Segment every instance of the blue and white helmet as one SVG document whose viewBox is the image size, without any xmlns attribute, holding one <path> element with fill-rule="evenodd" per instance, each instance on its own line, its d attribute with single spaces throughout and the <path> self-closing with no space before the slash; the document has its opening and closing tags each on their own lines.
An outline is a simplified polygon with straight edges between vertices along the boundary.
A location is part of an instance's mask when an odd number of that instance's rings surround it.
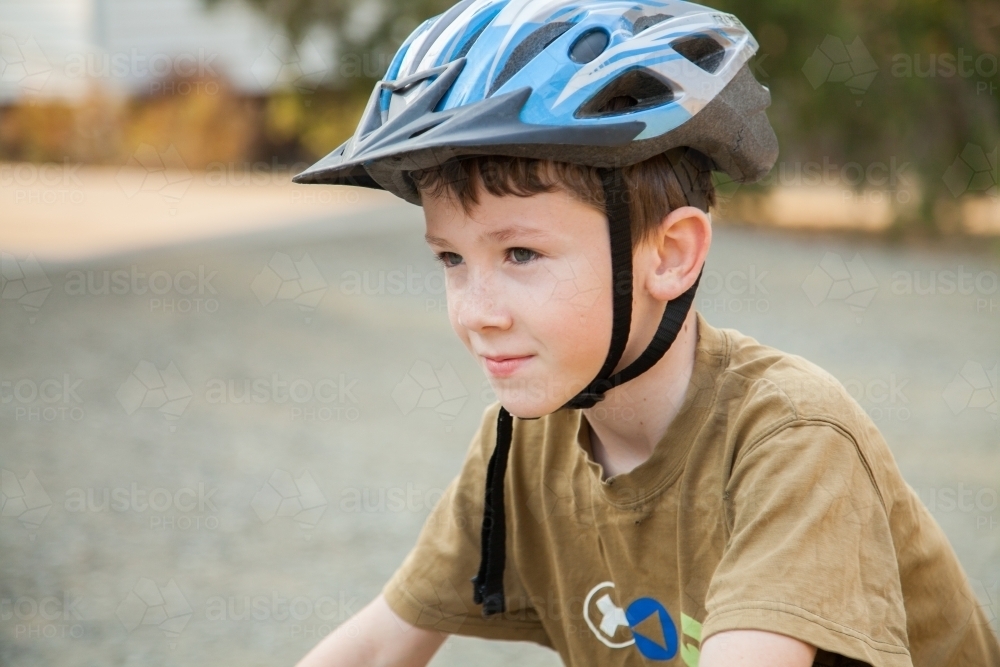
<svg viewBox="0 0 1000 667">
<path fill-rule="evenodd" d="M 736 17 L 698 4 L 667 0 L 463 0 L 446 12 L 421 24 L 398 50 L 384 79 L 376 85 L 354 136 L 293 180 L 299 183 L 351 184 L 385 189 L 415 204 L 421 200 L 407 172 L 437 165 L 459 155 L 492 154 L 555 160 L 605 168 L 627 166 L 683 145 L 711 157 L 716 168 L 740 183 L 760 180 L 777 159 L 777 140 L 764 112 L 770 102 L 769 90 L 757 82 L 746 64 L 757 50 L 757 42 Z"/>
</svg>

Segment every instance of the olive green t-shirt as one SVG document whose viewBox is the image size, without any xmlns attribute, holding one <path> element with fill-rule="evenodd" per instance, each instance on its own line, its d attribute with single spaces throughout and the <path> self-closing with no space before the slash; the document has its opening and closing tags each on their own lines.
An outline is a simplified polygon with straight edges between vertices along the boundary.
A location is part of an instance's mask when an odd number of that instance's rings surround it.
<svg viewBox="0 0 1000 667">
<path fill-rule="evenodd" d="M 485 471 L 494 446 L 498 403 L 487 408 L 460 472 L 431 513 L 413 550 L 382 591 L 395 612 L 414 625 L 478 637 L 532 641 L 556 649 L 567 665 L 698 665 L 701 643 L 712 634 L 731 629 L 759 629 L 788 635 L 819 647 L 816 665 L 858 665 L 847 657 L 877 667 L 1000 667 L 1000 646 L 945 535 L 902 476 L 876 426 L 836 379 L 805 359 L 769 348 L 734 330 L 713 328 L 699 315 L 695 367 L 681 407 L 649 459 L 630 471 L 602 480 L 602 469 L 591 456 L 588 425 L 580 410 L 560 411 L 537 420 L 515 420 L 506 483 L 507 564 L 505 574 L 507 613 L 484 620 L 473 600 L 471 578 L 478 572 Z"/>
</svg>

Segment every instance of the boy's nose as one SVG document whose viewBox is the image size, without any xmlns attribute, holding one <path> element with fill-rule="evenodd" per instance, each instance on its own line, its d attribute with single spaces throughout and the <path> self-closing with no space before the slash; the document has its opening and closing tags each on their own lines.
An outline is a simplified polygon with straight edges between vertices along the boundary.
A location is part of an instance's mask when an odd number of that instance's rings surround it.
<svg viewBox="0 0 1000 667">
<path fill-rule="evenodd" d="M 493 299 L 481 297 L 464 298 L 457 309 L 458 323 L 467 330 L 479 331 L 488 328 L 497 328 L 504 329 L 509 327 L 510 319 L 497 305 Z"/>
<path fill-rule="evenodd" d="M 455 294 L 455 306 L 458 322 L 464 328 L 476 331 L 490 327 L 507 328 L 510 324 L 510 317 L 495 291 L 495 286 L 490 276 L 479 274 L 471 276 L 469 281 L 462 290 Z"/>
</svg>

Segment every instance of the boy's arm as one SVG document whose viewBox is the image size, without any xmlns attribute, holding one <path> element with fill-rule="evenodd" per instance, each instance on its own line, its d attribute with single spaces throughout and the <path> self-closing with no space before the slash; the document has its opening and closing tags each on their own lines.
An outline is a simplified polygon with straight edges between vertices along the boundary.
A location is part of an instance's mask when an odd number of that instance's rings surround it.
<svg viewBox="0 0 1000 667">
<path fill-rule="evenodd" d="M 412 626 L 394 613 L 380 593 L 374 600 L 328 635 L 299 662 L 295 667 L 424 667 L 430 660 L 447 637 L 445 633 Z"/>
<path fill-rule="evenodd" d="M 714 634 L 705 641 L 700 653 L 699 667 L 812 667 L 817 651 L 816 647 L 786 635 L 756 630 L 732 630 Z"/>
</svg>

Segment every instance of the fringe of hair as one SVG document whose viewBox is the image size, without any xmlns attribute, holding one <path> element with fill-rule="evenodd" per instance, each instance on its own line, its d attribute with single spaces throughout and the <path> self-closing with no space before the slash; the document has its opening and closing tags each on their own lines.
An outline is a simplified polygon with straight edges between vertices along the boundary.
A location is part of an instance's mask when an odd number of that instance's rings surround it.
<svg viewBox="0 0 1000 667">
<path fill-rule="evenodd" d="M 422 197 L 447 197 L 456 201 L 468 216 L 479 205 L 483 191 L 497 197 L 508 196 L 528 197 L 543 193 L 563 192 L 605 214 L 604 192 L 598 169 L 582 165 L 529 158 L 492 155 L 454 158 L 434 168 L 410 172 L 410 176 Z M 697 207 L 707 212 L 716 204 L 716 195 L 711 173 L 712 161 L 697 150 L 681 147 L 623 168 L 622 173 L 626 183 L 632 221 L 633 247 L 647 240 L 668 214 L 678 208 L 689 205 Z"/>
</svg>

